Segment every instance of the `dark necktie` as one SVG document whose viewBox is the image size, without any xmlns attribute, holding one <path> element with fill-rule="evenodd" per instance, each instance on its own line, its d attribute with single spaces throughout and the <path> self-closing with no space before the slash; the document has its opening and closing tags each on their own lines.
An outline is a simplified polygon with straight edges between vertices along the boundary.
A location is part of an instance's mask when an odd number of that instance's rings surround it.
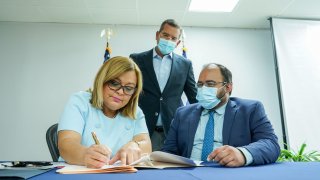
<svg viewBox="0 0 320 180">
<path fill-rule="evenodd" d="M 207 161 L 207 158 L 209 154 L 213 151 L 214 135 L 214 112 L 209 112 L 209 119 L 206 126 L 204 137 L 202 151 L 201 160 L 203 161 Z"/>
</svg>

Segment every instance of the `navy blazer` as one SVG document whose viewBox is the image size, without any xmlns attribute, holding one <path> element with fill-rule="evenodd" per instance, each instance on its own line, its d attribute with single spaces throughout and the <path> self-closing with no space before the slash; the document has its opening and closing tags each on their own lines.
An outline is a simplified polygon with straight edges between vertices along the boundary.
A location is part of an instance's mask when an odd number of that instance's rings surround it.
<svg viewBox="0 0 320 180">
<path fill-rule="evenodd" d="M 130 56 L 135 62 L 139 67 L 142 73 L 143 77 L 143 90 L 140 96 L 139 101 L 139 106 L 143 111 L 145 115 L 146 119 L 146 123 L 151 137 L 154 131 L 158 118 L 159 113 L 161 113 L 161 116 L 165 135 L 167 135 L 172 120 L 175 112 L 177 108 L 183 105 L 181 98 L 182 93 L 185 92 L 189 102 L 193 103 L 197 102 L 196 98 L 196 94 L 197 90 L 196 88 L 193 70 L 191 61 L 186 59 L 183 57 L 173 53 L 173 58 L 170 75 L 166 85 L 162 93 L 161 92 L 156 76 L 153 65 L 153 48 L 151 50 L 137 54 L 131 54 Z"/>
<path fill-rule="evenodd" d="M 252 165 L 266 164 L 271 163 L 276 161 L 280 152 L 280 148 L 272 126 L 265 113 L 263 105 L 257 101 L 241 99 L 232 97 L 228 101 L 225 112 L 222 134 L 223 138 L 223 145 L 230 145 L 236 147 L 244 147 L 252 154 L 253 160 Z M 193 146 L 195 135 L 203 108 L 198 104 L 193 104 L 191 105 L 179 108 L 176 113 L 164 145 L 161 150 L 189 158 L 190 158 Z"/>
</svg>

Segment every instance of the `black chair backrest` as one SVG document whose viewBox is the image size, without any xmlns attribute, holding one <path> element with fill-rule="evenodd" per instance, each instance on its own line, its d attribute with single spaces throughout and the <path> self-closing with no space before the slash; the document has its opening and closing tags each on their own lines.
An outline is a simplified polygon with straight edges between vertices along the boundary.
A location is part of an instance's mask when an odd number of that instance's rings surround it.
<svg viewBox="0 0 320 180">
<path fill-rule="evenodd" d="M 58 159 L 60 155 L 59 152 L 58 147 L 58 143 L 57 145 L 58 139 L 57 132 L 58 124 L 55 124 L 50 127 L 49 128 L 46 133 L 46 139 L 49 150 L 51 155 L 54 162 L 58 162 Z"/>
</svg>

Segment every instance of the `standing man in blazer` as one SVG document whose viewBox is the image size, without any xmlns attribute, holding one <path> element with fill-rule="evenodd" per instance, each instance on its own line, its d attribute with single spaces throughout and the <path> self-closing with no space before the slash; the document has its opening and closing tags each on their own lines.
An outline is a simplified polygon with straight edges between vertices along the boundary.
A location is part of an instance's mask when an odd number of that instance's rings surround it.
<svg viewBox="0 0 320 180">
<path fill-rule="evenodd" d="M 140 95 L 139 104 L 145 115 L 147 125 L 152 143 L 153 151 L 161 149 L 168 131 L 175 112 L 177 108 L 183 105 L 181 98 L 181 96 L 184 91 L 188 99 L 189 103 L 196 103 L 196 88 L 192 64 L 191 61 L 172 52 L 178 46 L 180 42 L 181 28 L 173 19 L 169 19 L 162 22 L 160 29 L 156 33 L 157 46 L 149 51 L 129 55 L 134 60 L 141 70 L 143 75 L 143 93 Z"/>
<path fill-rule="evenodd" d="M 230 97 L 232 89 L 232 73 L 225 67 L 218 64 L 211 63 L 204 66 L 200 74 L 197 84 L 198 89 L 197 98 L 199 103 L 188 106 L 182 107 L 177 110 L 166 140 L 162 150 L 168 152 L 196 160 L 209 161 L 213 160 L 223 165 L 233 167 L 248 165 L 256 165 L 272 163 L 276 161 L 280 152 L 280 148 L 272 126 L 265 113 L 263 105 L 258 101 Z"/>
</svg>

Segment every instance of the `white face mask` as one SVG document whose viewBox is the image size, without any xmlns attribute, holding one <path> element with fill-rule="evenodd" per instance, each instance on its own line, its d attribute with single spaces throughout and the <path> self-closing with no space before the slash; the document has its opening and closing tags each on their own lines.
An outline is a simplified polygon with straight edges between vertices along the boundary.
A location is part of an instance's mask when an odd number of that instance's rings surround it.
<svg viewBox="0 0 320 180">
<path fill-rule="evenodd" d="M 204 108 L 209 110 L 215 107 L 221 102 L 221 97 L 220 100 L 217 96 L 217 94 L 218 88 L 212 87 L 208 87 L 204 86 L 200 88 L 198 88 L 198 90 L 196 98 L 197 99 L 199 104 Z"/>
</svg>

